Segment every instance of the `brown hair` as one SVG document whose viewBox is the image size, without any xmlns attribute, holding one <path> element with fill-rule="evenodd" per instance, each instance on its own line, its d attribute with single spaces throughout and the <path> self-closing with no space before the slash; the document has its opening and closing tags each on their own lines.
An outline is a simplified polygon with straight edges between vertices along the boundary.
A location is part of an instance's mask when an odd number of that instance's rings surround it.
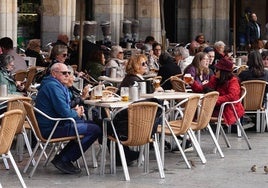
<svg viewBox="0 0 268 188">
<path fill-rule="evenodd" d="M 133 75 L 137 74 L 137 72 L 139 68 L 140 67 L 142 62 L 141 61 L 142 58 L 146 60 L 144 61 L 147 61 L 147 56 L 143 54 L 139 54 L 137 55 L 131 56 L 128 61 L 126 68 L 126 72 L 127 74 L 131 74 Z"/>
</svg>

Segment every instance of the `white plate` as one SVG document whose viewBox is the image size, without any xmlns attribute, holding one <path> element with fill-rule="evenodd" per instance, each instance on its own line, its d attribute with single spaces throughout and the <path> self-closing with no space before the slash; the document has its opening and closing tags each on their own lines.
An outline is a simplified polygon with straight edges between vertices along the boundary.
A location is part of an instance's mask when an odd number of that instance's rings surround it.
<svg viewBox="0 0 268 188">
<path fill-rule="evenodd" d="M 105 99 L 101 99 L 99 102 L 103 103 L 107 103 L 120 101 L 120 99 L 118 98 L 109 98 Z"/>
<path fill-rule="evenodd" d="M 174 90 L 166 90 L 163 92 L 168 93 L 174 93 L 176 91 Z"/>
</svg>

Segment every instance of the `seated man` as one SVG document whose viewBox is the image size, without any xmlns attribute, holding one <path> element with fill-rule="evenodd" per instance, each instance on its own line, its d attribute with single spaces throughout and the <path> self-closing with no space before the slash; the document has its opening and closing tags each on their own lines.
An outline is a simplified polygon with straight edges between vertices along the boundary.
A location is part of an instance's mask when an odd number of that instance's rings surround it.
<svg viewBox="0 0 268 188">
<path fill-rule="evenodd" d="M 85 122 L 82 118 L 84 111 L 83 106 L 77 106 L 73 109 L 70 108 L 70 98 L 69 94 L 68 89 L 66 85 L 69 79 L 69 73 L 68 69 L 66 65 L 62 63 L 56 63 L 51 66 L 51 74 L 43 79 L 40 86 L 36 100 L 36 107 L 48 115 L 52 117 L 56 117 L 63 118 L 70 117 L 75 119 L 77 123 L 78 133 L 85 136 L 81 139 L 81 143 L 84 151 L 88 149 L 97 138 L 101 136 L 101 130 L 98 125 L 89 122 Z M 78 143 L 76 141 L 72 141 L 67 144 L 59 154 L 55 156 L 52 162 L 54 166 L 64 173 L 72 174 L 76 174 L 82 172 L 79 168 L 74 166 L 72 162 L 73 162 L 80 158 L 81 154 Z M 53 136 L 54 138 L 66 136 L 71 136 L 75 135 L 75 131 L 73 126 L 69 121 L 65 121 L 60 123 L 55 132 Z M 47 138 L 51 132 L 54 125 L 52 121 L 37 113 L 36 117 L 43 137 Z"/>
</svg>

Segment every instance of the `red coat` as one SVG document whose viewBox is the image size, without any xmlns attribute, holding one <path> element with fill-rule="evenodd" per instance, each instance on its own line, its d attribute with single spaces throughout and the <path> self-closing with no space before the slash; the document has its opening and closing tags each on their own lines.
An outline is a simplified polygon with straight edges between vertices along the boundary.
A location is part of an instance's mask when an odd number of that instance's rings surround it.
<svg viewBox="0 0 268 188">
<path fill-rule="evenodd" d="M 216 103 L 216 107 L 218 106 L 219 107 L 222 103 L 230 101 L 234 101 L 239 99 L 241 95 L 240 83 L 237 77 L 233 77 L 222 86 L 221 87 L 217 87 L 216 80 L 217 80 L 215 76 L 212 76 L 209 82 L 205 85 L 204 86 L 197 83 L 196 81 L 191 85 L 193 92 L 203 92 L 204 88 L 206 88 L 207 87 L 219 92 L 219 96 L 217 101 Z M 235 115 L 232 109 L 231 105 L 226 105 L 224 110 L 223 113 L 223 117 L 227 125 L 231 125 L 235 123 L 236 121 Z M 245 112 L 243 106 L 241 102 L 238 103 L 234 105 L 239 118 L 243 116 Z"/>
</svg>

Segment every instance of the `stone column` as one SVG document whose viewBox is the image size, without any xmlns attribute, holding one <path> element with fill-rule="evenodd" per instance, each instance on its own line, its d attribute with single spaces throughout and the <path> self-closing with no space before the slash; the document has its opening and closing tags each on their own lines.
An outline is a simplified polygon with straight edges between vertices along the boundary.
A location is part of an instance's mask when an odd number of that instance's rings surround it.
<svg viewBox="0 0 268 188">
<path fill-rule="evenodd" d="M 57 37 L 59 33 L 63 33 L 68 35 L 71 40 L 72 37 L 73 25 L 72 25 L 75 20 L 76 0 L 43 0 L 43 7 L 42 24 L 41 28 L 42 32 L 42 43 L 45 44 L 56 41 Z"/>
<path fill-rule="evenodd" d="M 227 44 L 230 42 L 228 41 L 229 35 L 229 1 L 221 0 L 201 0 L 203 1 L 197 0 L 192 0 L 191 3 L 190 16 L 191 14 L 191 23 L 190 30 L 191 40 L 193 40 L 198 33 L 204 33 L 206 37 L 206 40 L 210 40 L 208 41 L 213 44 L 216 41 L 221 40 L 225 42 Z"/>
<path fill-rule="evenodd" d="M 17 27 L 18 23 L 17 14 L 17 0 L 0 0 L 0 38 L 5 37 L 10 37 L 13 41 L 15 48 L 17 45 Z"/>
<path fill-rule="evenodd" d="M 121 27 L 121 23 L 124 18 L 124 0 L 115 0 L 111 1 L 110 14 L 111 12 L 111 22 L 113 26 L 112 29 L 112 41 L 113 41 L 118 44 L 119 44 L 120 38 L 121 32 L 122 34 Z"/>
<path fill-rule="evenodd" d="M 140 37 L 138 37 L 142 40 L 144 40 L 146 36 L 151 35 L 155 37 L 155 40 L 161 43 L 161 26 L 160 13 L 160 9 L 159 0 L 145 0 L 147 1 L 142 0 L 138 0 L 137 7 L 137 17 L 136 19 L 140 21 Z"/>
</svg>

